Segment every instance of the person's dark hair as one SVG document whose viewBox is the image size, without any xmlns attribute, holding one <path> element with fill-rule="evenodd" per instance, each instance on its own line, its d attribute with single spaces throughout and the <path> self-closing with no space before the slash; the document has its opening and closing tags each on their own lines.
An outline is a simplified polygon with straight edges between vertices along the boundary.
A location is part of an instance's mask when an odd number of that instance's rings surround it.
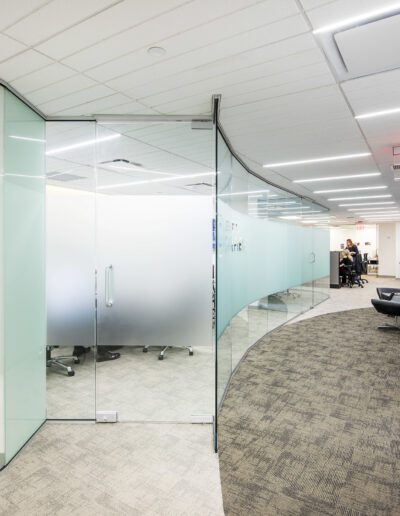
<svg viewBox="0 0 400 516">
<path fill-rule="evenodd" d="M 346 240 L 346 242 L 349 246 L 353 246 L 353 242 L 350 238 Z"/>
</svg>

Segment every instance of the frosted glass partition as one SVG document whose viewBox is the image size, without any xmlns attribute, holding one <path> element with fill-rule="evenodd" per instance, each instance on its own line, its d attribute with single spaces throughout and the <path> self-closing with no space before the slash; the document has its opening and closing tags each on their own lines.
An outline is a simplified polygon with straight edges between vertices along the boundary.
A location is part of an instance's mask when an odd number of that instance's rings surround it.
<svg viewBox="0 0 400 516">
<path fill-rule="evenodd" d="M 0 198 L 1 209 L 0 228 L 0 269 L 1 297 L 0 306 L 1 328 L 0 347 L 3 384 L 0 388 L 2 417 L 0 435 L 1 440 L 0 459 L 4 463 L 8 463 L 45 420 L 46 412 L 45 381 L 45 347 L 46 337 L 44 245 L 45 241 L 45 178 L 44 167 L 45 123 L 39 116 L 7 90 L 0 88 L 1 157 Z"/>
<path fill-rule="evenodd" d="M 48 154 L 46 159 L 47 189 L 47 210 L 46 219 L 47 239 L 46 252 L 47 298 L 47 336 L 48 356 L 53 360 L 47 368 L 47 419 L 95 419 L 95 190 L 95 122 L 47 122 L 46 146 Z M 75 363 L 71 356 L 77 356 L 79 363 Z M 66 367 L 70 368 L 68 377 Z"/>
<path fill-rule="evenodd" d="M 307 200 L 268 184 L 247 171 L 231 153 L 222 136 L 218 133 L 217 156 L 217 321 L 216 327 L 217 347 L 217 400 L 220 404 L 232 372 L 248 349 L 264 335 L 328 297 L 329 251 L 329 234 L 327 228 L 317 227 L 317 219 L 324 216 L 325 209 Z"/>
</svg>

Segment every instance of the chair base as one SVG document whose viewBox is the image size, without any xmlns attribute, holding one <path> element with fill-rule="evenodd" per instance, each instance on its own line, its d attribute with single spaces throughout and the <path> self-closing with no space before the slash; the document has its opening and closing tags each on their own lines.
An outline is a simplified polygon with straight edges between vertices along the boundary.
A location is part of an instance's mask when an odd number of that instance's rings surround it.
<svg viewBox="0 0 400 516">
<path fill-rule="evenodd" d="M 384 330 L 391 329 L 400 330 L 400 325 L 394 324 L 387 324 L 379 326 L 378 325 L 378 329 Z"/>
<path fill-rule="evenodd" d="M 174 348 L 187 349 L 189 353 L 189 356 L 193 356 L 194 352 L 192 346 L 153 346 L 147 345 L 143 347 L 143 352 L 148 352 L 149 348 L 152 347 L 160 347 L 164 348 L 160 351 L 160 353 L 158 357 L 159 360 L 163 360 L 166 352 L 169 348 Z"/>
<path fill-rule="evenodd" d="M 63 361 L 69 361 L 73 360 L 74 364 L 79 364 L 80 361 L 78 357 L 71 355 L 73 356 L 60 356 L 48 359 L 47 362 L 47 367 L 56 367 L 67 374 L 67 376 L 73 376 L 75 375 L 75 371 L 73 370 L 71 366 L 64 364 Z"/>
</svg>

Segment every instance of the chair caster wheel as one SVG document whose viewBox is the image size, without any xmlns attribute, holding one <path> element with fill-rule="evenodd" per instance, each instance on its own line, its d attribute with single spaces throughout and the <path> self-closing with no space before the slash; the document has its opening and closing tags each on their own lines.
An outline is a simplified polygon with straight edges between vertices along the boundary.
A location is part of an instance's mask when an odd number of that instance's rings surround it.
<svg viewBox="0 0 400 516">
<path fill-rule="evenodd" d="M 75 371 L 69 371 L 68 370 L 67 375 L 71 377 L 75 375 Z"/>
<path fill-rule="evenodd" d="M 189 356 L 193 356 L 194 352 L 193 351 L 189 351 Z"/>
<path fill-rule="evenodd" d="M 164 356 L 163 355 L 159 355 L 158 360 L 163 360 L 164 358 Z"/>
<path fill-rule="evenodd" d="M 142 352 L 143 350 L 143 353 L 147 353 L 148 352 L 148 348 L 143 348 Z"/>
<path fill-rule="evenodd" d="M 78 358 L 76 359 L 74 359 L 74 364 L 80 364 L 80 359 Z"/>
</svg>

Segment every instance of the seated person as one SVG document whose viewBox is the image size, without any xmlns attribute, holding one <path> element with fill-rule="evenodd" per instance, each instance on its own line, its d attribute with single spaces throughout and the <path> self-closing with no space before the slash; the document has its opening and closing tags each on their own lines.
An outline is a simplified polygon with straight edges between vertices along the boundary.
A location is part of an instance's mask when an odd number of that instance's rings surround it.
<svg viewBox="0 0 400 516">
<path fill-rule="evenodd" d="M 354 256 L 358 254 L 359 252 L 357 245 L 355 245 L 351 239 L 347 239 L 346 242 L 346 250 L 348 250 L 351 254 L 351 256 Z"/>
<path fill-rule="evenodd" d="M 349 274 L 349 266 L 352 266 L 353 262 L 353 259 L 351 254 L 349 250 L 347 249 L 346 249 L 341 252 L 341 258 L 339 264 L 339 273 L 342 278 L 342 284 L 346 283 L 346 278 Z"/>
</svg>

